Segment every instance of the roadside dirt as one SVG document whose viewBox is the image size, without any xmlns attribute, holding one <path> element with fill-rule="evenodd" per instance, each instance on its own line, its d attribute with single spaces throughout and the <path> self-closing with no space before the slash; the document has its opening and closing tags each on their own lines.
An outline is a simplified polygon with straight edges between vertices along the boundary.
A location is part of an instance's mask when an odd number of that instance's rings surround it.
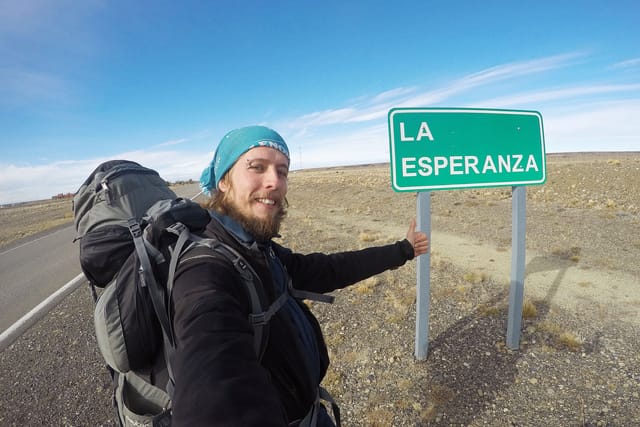
<svg viewBox="0 0 640 427">
<path fill-rule="evenodd" d="M 429 349 L 427 360 L 415 360 L 416 262 L 336 292 L 335 305 L 311 304 L 322 324 L 333 360 L 324 384 L 341 405 L 344 426 L 420 426 L 424 425 L 505 426 L 640 426 L 640 344 L 638 337 L 640 298 L 640 239 L 640 153 L 548 155 L 548 180 L 544 186 L 527 188 L 527 254 L 523 318 L 519 350 L 505 347 L 511 261 L 511 192 L 509 188 L 432 192 L 432 232 Z M 0 355 L 0 425 L 114 425 L 109 395 L 109 380 L 96 349 L 91 320 L 92 300 L 83 287 Z M 300 252 L 349 250 L 400 240 L 416 213 L 416 194 L 391 191 L 388 165 L 291 172 L 288 215 L 280 242 Z M 0 224 L 6 229 L 17 218 L 4 209 L 0 211 Z M 54 208 L 41 210 L 55 218 Z M 13 233 L 1 242 L 16 241 Z"/>
<path fill-rule="evenodd" d="M 58 226 L 70 224 L 73 220 L 72 204 L 71 199 L 58 199 L 25 203 L 9 207 L 0 208 L 0 248 L 5 247 L 21 239 L 49 230 Z"/>
<path fill-rule="evenodd" d="M 523 320 L 519 351 L 505 346 L 511 263 L 511 188 L 432 192 L 432 234 L 429 351 L 427 361 L 415 361 L 415 262 L 339 292 L 335 306 L 313 305 L 322 321 L 332 354 L 332 368 L 325 385 L 337 396 L 354 425 L 385 426 L 442 425 L 540 426 L 623 426 L 640 424 L 640 367 L 638 335 L 640 300 L 640 244 L 636 234 L 640 228 L 640 154 L 594 154 L 549 155 L 547 185 L 527 188 L 527 253 Z M 301 172 L 292 178 L 290 217 L 283 241 L 301 251 L 353 249 L 396 240 L 404 234 L 410 219 L 416 214 L 416 194 L 396 194 L 388 188 L 389 166 Z"/>
</svg>

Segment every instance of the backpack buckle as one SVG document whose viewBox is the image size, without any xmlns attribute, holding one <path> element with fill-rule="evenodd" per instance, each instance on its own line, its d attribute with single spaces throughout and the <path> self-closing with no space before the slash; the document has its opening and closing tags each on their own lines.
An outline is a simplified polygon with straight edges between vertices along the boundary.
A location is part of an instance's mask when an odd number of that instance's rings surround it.
<svg viewBox="0 0 640 427">
<path fill-rule="evenodd" d="M 187 229 L 186 225 L 180 222 L 176 222 L 166 228 L 167 231 L 178 236 L 185 230 Z"/>
<path fill-rule="evenodd" d="M 267 321 L 265 312 L 261 312 L 263 313 L 254 314 L 250 314 L 249 317 L 250 320 L 253 326 L 262 326 L 266 325 Z"/>
<path fill-rule="evenodd" d="M 142 230 L 139 223 L 138 222 L 135 218 L 132 218 L 128 220 L 128 227 L 130 231 L 134 238 L 141 237 L 142 235 Z"/>
<path fill-rule="evenodd" d="M 247 263 L 241 258 L 236 258 L 233 262 L 233 263 L 243 279 L 243 280 L 248 281 L 253 281 L 253 277 L 248 267 L 249 267 Z"/>
</svg>

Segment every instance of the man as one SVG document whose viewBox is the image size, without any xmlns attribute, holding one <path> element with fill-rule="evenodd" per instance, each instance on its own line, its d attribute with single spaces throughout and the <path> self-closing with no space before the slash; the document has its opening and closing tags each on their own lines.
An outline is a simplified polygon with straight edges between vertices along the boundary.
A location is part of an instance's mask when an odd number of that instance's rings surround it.
<svg viewBox="0 0 640 427">
<path fill-rule="evenodd" d="M 333 422 L 318 401 L 319 387 L 329 362 L 326 348 L 318 322 L 306 306 L 287 291 L 289 284 L 296 290 L 325 293 L 347 286 L 391 268 L 397 267 L 428 250 L 427 235 L 415 231 L 415 220 L 411 224 L 405 240 L 389 245 L 333 254 L 298 254 L 273 242 L 286 212 L 287 177 L 290 163 L 287 145 L 277 132 L 263 126 L 251 126 L 230 131 L 220 142 L 210 166 L 202 173 L 201 186 L 213 193 L 208 206 L 212 216 L 204 236 L 218 239 L 234 248 L 247 260 L 258 276 L 261 296 L 270 304 L 286 292 L 286 302 L 267 323 L 264 346 L 256 353 L 253 327 L 249 321 L 251 306 L 240 275 L 230 262 L 220 257 L 209 257 L 205 262 L 185 262 L 178 270 L 172 295 L 173 321 L 177 345 L 173 366 L 175 381 L 173 408 L 173 424 L 178 426 L 220 425 L 231 426 L 266 426 L 309 425 L 332 426 Z"/>
</svg>

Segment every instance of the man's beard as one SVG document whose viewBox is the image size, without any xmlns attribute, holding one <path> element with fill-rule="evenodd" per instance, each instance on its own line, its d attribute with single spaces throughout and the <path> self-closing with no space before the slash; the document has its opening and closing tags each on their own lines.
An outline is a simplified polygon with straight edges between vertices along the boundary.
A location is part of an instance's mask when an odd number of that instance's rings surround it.
<svg viewBox="0 0 640 427">
<path fill-rule="evenodd" d="M 286 202 L 278 202 L 276 215 L 264 219 L 252 217 L 248 217 L 241 212 L 228 198 L 223 198 L 220 208 L 223 214 L 226 214 L 237 222 L 250 234 L 259 242 L 267 241 L 278 235 L 281 224 L 286 215 Z"/>
</svg>

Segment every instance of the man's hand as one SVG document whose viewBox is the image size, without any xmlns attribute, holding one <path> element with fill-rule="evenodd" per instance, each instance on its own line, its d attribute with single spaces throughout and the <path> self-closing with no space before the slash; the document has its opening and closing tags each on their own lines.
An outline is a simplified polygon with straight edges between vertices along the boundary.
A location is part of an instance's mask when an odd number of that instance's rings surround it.
<svg viewBox="0 0 640 427">
<path fill-rule="evenodd" d="M 407 240 L 411 243 L 414 249 L 414 257 L 427 253 L 429 248 L 429 242 L 427 237 L 425 233 L 416 231 L 416 221 L 414 217 L 410 224 L 409 229 L 406 236 Z"/>
</svg>

